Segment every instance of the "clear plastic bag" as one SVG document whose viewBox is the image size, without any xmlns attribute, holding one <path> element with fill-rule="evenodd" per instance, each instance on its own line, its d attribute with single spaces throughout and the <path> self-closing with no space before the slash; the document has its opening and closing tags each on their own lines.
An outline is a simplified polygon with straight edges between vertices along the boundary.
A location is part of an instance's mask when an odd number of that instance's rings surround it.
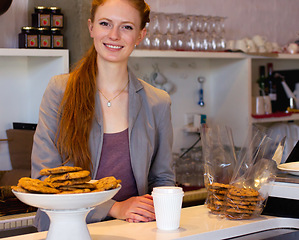
<svg viewBox="0 0 299 240">
<path fill-rule="evenodd" d="M 205 158 L 205 181 L 208 192 L 208 196 L 206 202 L 208 208 L 214 213 L 224 215 L 229 219 L 247 219 L 256 217 L 260 215 L 264 208 L 271 188 L 271 183 L 275 180 L 277 167 L 276 162 L 281 161 L 281 154 L 277 156 L 277 150 L 281 151 L 283 147 L 278 139 L 274 140 L 268 137 L 266 133 L 254 127 L 249 133 L 245 143 L 238 155 L 237 158 L 227 155 L 228 152 L 234 152 L 233 142 L 223 141 L 225 137 L 232 140 L 231 131 L 218 131 L 221 129 L 229 129 L 226 127 L 221 127 L 217 126 L 212 130 L 203 129 L 203 151 Z M 225 153 L 221 158 L 221 160 L 213 158 L 215 151 L 218 157 L 221 152 Z M 220 144 L 225 150 L 219 151 Z M 210 137 L 214 135 L 219 138 Z M 217 143 L 211 141 L 216 141 Z"/>
<path fill-rule="evenodd" d="M 236 166 L 236 155 L 233 140 L 232 132 L 230 128 L 225 126 L 215 126 L 209 127 L 205 125 L 201 128 L 202 140 L 202 146 L 204 161 L 205 171 L 204 178 L 205 186 L 207 190 L 207 196 L 206 203 L 209 209 L 214 213 L 222 213 L 224 209 L 224 200 L 227 190 L 229 184 L 233 175 L 234 170 Z"/>
</svg>

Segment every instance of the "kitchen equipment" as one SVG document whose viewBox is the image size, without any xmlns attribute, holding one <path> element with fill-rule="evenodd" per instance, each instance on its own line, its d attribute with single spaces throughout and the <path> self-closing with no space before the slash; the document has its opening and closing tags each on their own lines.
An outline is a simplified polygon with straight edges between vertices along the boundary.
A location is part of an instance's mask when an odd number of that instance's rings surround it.
<svg viewBox="0 0 299 240">
<path fill-rule="evenodd" d="M 296 106 L 292 106 L 291 108 L 296 108 L 297 104 L 299 107 L 299 96 L 295 96 L 295 92 L 292 92 L 285 80 L 284 76 L 283 76 L 278 73 L 276 73 L 275 76 L 277 79 L 278 77 L 282 79 L 281 82 L 281 83 L 288 98 L 294 100 L 296 104 Z"/>
<path fill-rule="evenodd" d="M 203 97 L 203 84 L 205 80 L 205 78 L 203 77 L 198 77 L 198 80 L 197 78 L 199 85 L 199 100 L 198 104 L 202 107 L 205 105 Z"/>
<path fill-rule="evenodd" d="M 78 240 L 91 240 L 91 238 L 86 224 L 85 219 L 89 211 L 91 211 L 95 206 L 107 201 L 113 197 L 120 189 L 121 185 L 115 189 L 100 192 L 96 192 L 75 194 L 44 194 L 24 193 L 13 191 L 18 199 L 26 204 L 39 208 L 48 214 L 51 221 L 49 229 L 46 240 L 63 240 L 67 239 Z"/>
<path fill-rule="evenodd" d="M 283 86 L 280 82 L 284 80 L 287 85 L 291 91 L 292 92 L 296 95 L 296 99 L 299 92 L 299 69 L 295 69 L 291 70 L 283 70 L 273 71 L 273 76 L 280 76 L 275 74 L 277 73 L 284 77 L 284 79 L 280 77 L 275 77 L 277 89 L 276 88 L 277 98 L 277 102 L 276 100 L 277 106 L 276 105 L 277 109 L 278 112 L 282 112 L 286 111 L 290 104 L 290 101 Z M 297 108 L 299 103 L 296 102 Z M 298 83 L 298 87 L 296 86 Z"/>
</svg>

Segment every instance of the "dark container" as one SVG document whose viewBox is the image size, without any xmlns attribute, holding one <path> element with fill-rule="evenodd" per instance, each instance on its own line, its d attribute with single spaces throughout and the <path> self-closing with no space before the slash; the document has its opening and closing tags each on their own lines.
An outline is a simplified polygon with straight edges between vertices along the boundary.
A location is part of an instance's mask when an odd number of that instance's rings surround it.
<svg viewBox="0 0 299 240">
<path fill-rule="evenodd" d="M 46 27 L 50 28 L 51 26 L 51 12 L 49 8 L 44 6 L 37 6 L 36 8 L 35 6 L 35 11 L 32 15 L 32 26 L 35 27 L 39 28 L 42 27 Z"/>
<path fill-rule="evenodd" d="M 33 27 L 22 27 L 21 32 L 18 36 L 19 38 L 19 48 L 37 48 L 39 47 L 39 43 L 38 34 L 37 28 Z"/>
<path fill-rule="evenodd" d="M 52 42 L 51 48 L 57 49 L 61 49 L 64 48 L 64 37 L 62 33 L 61 34 L 61 29 L 59 28 L 52 28 L 51 31 L 51 44 Z"/>
<path fill-rule="evenodd" d="M 64 16 L 61 12 L 61 8 L 55 7 L 50 7 L 49 10 L 50 8 L 51 18 L 51 28 L 63 28 L 64 26 Z"/>
<path fill-rule="evenodd" d="M 39 44 L 39 48 L 43 49 L 47 49 L 51 48 L 51 32 L 49 28 L 38 28 L 38 34 Z"/>
</svg>

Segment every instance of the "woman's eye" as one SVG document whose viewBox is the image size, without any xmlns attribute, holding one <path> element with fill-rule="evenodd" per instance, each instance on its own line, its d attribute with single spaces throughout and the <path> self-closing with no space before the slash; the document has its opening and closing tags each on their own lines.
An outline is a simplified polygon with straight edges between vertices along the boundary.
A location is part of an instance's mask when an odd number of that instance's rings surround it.
<svg viewBox="0 0 299 240">
<path fill-rule="evenodd" d="M 131 26 L 127 25 L 123 27 L 128 30 L 133 30 L 133 27 Z"/>
<path fill-rule="evenodd" d="M 109 26 L 109 23 L 104 21 L 98 23 L 102 26 Z"/>
</svg>

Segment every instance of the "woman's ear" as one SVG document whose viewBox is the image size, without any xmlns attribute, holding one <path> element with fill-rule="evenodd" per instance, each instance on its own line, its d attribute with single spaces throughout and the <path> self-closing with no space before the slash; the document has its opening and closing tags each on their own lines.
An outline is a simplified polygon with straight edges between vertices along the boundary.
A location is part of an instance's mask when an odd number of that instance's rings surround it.
<svg viewBox="0 0 299 240">
<path fill-rule="evenodd" d="M 91 39 L 92 38 L 94 37 L 93 34 L 93 24 L 91 20 L 92 19 L 88 19 L 88 27 Z"/>
<path fill-rule="evenodd" d="M 147 31 L 146 28 L 143 28 L 140 32 L 135 45 L 139 45 L 141 41 L 142 41 L 145 36 Z"/>
</svg>

